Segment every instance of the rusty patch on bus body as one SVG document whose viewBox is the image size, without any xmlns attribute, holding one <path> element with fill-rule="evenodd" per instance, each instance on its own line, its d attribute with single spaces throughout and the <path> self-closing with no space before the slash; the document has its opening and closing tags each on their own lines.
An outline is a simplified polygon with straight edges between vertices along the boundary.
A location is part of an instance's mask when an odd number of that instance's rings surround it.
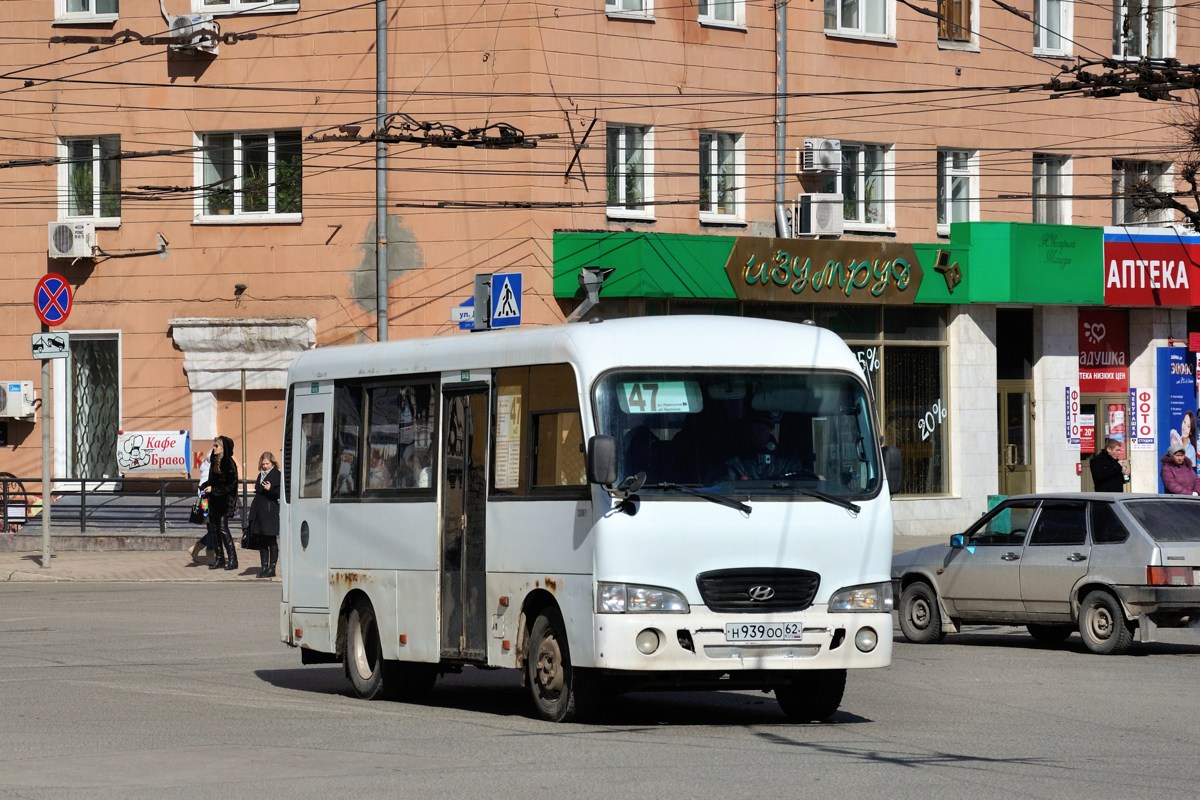
<svg viewBox="0 0 1200 800">
<path fill-rule="evenodd" d="M 344 583 L 347 587 L 351 587 L 357 584 L 367 582 L 367 576 L 361 573 L 355 572 L 332 572 L 330 578 L 331 585 L 337 586 Z"/>
<path fill-rule="evenodd" d="M 546 575 L 545 580 L 545 585 L 548 590 L 552 592 L 557 592 L 557 580 L 554 578 Z"/>
</svg>

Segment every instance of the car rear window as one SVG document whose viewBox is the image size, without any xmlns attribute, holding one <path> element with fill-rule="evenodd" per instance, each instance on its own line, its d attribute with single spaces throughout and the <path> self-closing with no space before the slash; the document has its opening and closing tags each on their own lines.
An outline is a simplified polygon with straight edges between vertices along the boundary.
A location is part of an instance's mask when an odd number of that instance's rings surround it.
<svg viewBox="0 0 1200 800">
<path fill-rule="evenodd" d="M 1153 539 L 1160 542 L 1200 541 L 1200 501 L 1161 499 L 1130 502 L 1124 504 L 1127 509 Z"/>
</svg>

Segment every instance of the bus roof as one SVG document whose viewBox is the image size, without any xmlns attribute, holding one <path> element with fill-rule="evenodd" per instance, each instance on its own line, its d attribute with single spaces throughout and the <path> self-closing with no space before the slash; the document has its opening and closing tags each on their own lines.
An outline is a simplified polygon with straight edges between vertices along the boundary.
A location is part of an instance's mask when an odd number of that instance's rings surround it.
<svg viewBox="0 0 1200 800">
<path fill-rule="evenodd" d="M 380 376 L 555 363 L 574 363 L 582 374 L 596 375 L 612 368 L 651 367 L 831 368 L 862 374 L 857 359 L 838 335 L 819 326 L 753 318 L 697 315 L 636 317 L 492 331 L 319 348 L 300 353 L 289 369 L 289 384 L 323 379 Z"/>
</svg>

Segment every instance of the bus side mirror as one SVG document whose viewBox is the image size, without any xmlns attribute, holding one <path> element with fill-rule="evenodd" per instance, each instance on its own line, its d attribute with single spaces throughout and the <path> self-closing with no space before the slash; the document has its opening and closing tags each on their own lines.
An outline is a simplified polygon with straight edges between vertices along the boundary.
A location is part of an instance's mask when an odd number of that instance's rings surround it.
<svg viewBox="0 0 1200 800">
<path fill-rule="evenodd" d="M 902 457 L 899 448 L 885 445 L 881 448 L 885 474 L 891 494 L 897 494 L 901 490 L 902 474 Z"/>
<path fill-rule="evenodd" d="M 616 481 L 616 468 L 617 456 L 616 441 L 614 437 L 603 435 L 595 435 L 589 439 L 587 447 L 587 477 L 589 482 L 608 487 L 612 486 Z"/>
</svg>

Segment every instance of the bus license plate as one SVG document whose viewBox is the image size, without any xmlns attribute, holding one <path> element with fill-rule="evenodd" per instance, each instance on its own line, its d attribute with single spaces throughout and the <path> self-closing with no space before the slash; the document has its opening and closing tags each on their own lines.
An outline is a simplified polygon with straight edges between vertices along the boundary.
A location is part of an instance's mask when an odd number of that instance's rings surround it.
<svg viewBox="0 0 1200 800">
<path fill-rule="evenodd" d="M 802 639 L 803 623 L 795 622 L 760 624 L 752 623 L 726 623 L 725 632 L 727 642 L 798 641 Z"/>
</svg>

